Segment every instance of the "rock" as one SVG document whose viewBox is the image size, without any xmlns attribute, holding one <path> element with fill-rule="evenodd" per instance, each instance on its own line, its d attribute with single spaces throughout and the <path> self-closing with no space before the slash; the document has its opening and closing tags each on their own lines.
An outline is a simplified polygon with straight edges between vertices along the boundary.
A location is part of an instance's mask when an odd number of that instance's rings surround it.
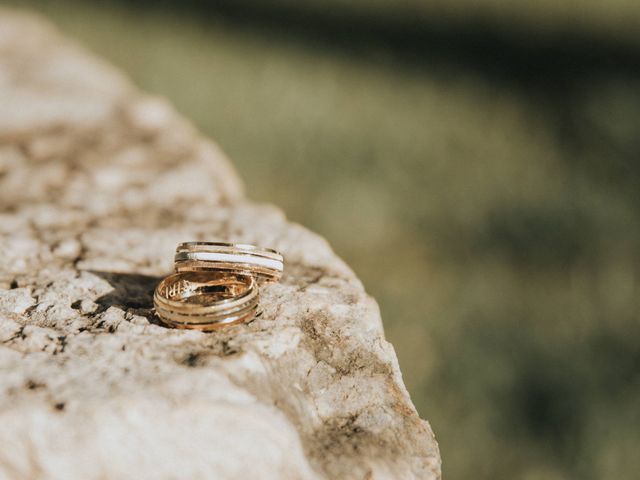
<svg viewBox="0 0 640 480">
<path fill-rule="evenodd" d="M 441 478 L 438 448 L 428 423 L 419 418 L 404 387 L 393 348 L 385 340 L 378 308 L 351 271 L 319 236 L 286 221 L 279 209 L 246 201 L 238 175 L 220 150 L 175 113 L 164 100 L 141 94 L 118 72 L 65 39 L 43 21 L 26 14 L 2 10 L 0 22 L 0 330 L 0 478 L 214 478 L 309 479 L 332 478 Z M 172 269 L 172 252 L 179 241 L 204 239 L 255 243 L 280 249 L 287 259 L 283 282 L 262 289 L 263 315 L 251 323 L 211 334 L 162 328 L 154 317 L 151 294 L 156 283 Z"/>
</svg>

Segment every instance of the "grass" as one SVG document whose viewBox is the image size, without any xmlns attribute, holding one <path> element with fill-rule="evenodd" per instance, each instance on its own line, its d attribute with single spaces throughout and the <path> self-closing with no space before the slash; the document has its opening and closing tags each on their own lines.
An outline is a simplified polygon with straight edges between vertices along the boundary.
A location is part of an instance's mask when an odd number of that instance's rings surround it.
<svg viewBox="0 0 640 480">
<path fill-rule="evenodd" d="M 640 334 L 639 312 L 640 254 L 639 184 L 640 82 L 635 69 L 583 61 L 580 69 L 558 64 L 558 83 L 553 70 L 540 77 L 534 67 L 520 79 L 446 56 L 426 54 L 413 62 L 377 45 L 354 50 L 313 38 L 292 36 L 275 29 L 262 29 L 213 16 L 200 19 L 168 10 L 140 11 L 67 2 L 32 2 L 68 32 L 127 71 L 141 88 L 169 97 L 183 113 L 221 144 L 240 170 L 252 198 L 281 205 L 291 218 L 323 234 L 352 266 L 381 305 L 387 335 L 396 348 L 407 385 L 421 414 L 431 421 L 441 446 L 446 479 L 632 479 L 640 468 L 636 451 L 640 445 Z M 637 14 L 635 4 L 619 0 L 620 9 L 608 8 L 605 25 L 624 25 Z M 547 0 L 529 3 L 529 8 L 567 23 L 567 7 Z M 579 11 L 586 24 L 598 25 L 599 5 Z M 504 21 L 496 12 L 500 2 L 490 0 L 486 11 Z M 585 35 L 600 35 L 595 27 L 583 28 Z M 505 9 L 506 15 L 517 11 L 518 2 Z M 533 29 L 542 16 L 527 19 Z"/>
</svg>

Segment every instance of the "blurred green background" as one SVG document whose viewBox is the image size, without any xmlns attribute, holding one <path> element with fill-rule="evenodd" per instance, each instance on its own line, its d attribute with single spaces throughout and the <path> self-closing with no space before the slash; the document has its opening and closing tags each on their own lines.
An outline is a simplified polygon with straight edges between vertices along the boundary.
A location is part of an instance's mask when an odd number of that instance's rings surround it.
<svg viewBox="0 0 640 480">
<path fill-rule="evenodd" d="M 355 0 L 130 1 L 29 0 L 3 2 L 38 9 L 71 35 L 128 72 L 141 88 L 169 97 L 178 109 L 221 145 L 238 166 L 253 199 L 279 204 L 291 218 L 324 235 L 362 278 L 368 291 L 380 302 L 387 335 L 397 351 L 406 382 L 420 414 L 431 422 L 440 444 L 446 479 L 636 479 L 640 471 L 640 97 L 640 2 L 633 0 L 504 1 L 498 0 Z"/>
</svg>

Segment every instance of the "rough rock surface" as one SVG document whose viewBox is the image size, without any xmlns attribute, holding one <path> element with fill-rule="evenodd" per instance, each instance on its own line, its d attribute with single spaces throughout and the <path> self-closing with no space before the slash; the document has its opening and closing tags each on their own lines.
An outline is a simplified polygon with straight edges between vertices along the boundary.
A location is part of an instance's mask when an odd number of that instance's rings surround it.
<svg viewBox="0 0 640 480">
<path fill-rule="evenodd" d="M 0 478 L 191 478 L 421 478 L 440 478 L 439 451 L 428 423 L 419 418 L 404 387 L 394 351 L 385 340 L 378 309 L 349 268 L 337 258 L 322 238 L 286 220 L 276 208 L 248 203 L 234 169 L 212 142 L 204 139 L 163 101 L 137 92 L 122 75 L 68 41 L 42 21 L 25 14 L 2 11 L 0 23 Z M 263 315 L 252 323 L 211 334 L 162 328 L 154 318 L 151 295 L 156 282 L 171 270 L 173 249 L 179 241 L 200 239 L 251 242 L 274 247 L 284 252 L 287 264 L 283 282 L 262 289 Z"/>
</svg>

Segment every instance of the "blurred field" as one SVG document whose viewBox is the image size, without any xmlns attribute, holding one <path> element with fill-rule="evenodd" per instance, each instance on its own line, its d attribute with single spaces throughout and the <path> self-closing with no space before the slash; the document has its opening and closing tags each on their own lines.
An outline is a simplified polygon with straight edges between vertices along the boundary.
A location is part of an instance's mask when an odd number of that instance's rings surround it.
<svg viewBox="0 0 640 480">
<path fill-rule="evenodd" d="M 202 14 L 197 2 L 187 2 L 197 13 L 168 8 L 101 7 L 99 3 L 22 1 L 18 4 L 34 6 L 84 43 L 126 70 L 142 88 L 167 96 L 204 131 L 218 141 L 240 169 L 252 198 L 281 205 L 290 217 L 323 234 L 356 271 L 381 305 L 386 330 L 398 353 L 407 384 L 420 413 L 431 422 L 440 443 L 446 479 L 633 479 L 640 470 L 640 296 L 640 34 L 637 29 L 640 7 L 636 1 L 506 2 L 497 1 L 403 2 L 396 14 L 400 25 L 413 25 L 406 35 L 421 42 L 403 47 L 403 29 L 364 29 L 370 8 L 376 24 L 392 9 L 390 0 L 322 3 L 323 9 L 346 8 L 356 11 L 359 27 L 346 35 L 323 37 L 312 15 L 302 24 L 287 29 L 272 18 L 262 25 L 259 16 L 243 23 L 241 14 Z M 316 12 L 320 1 L 296 4 L 297 11 Z M 281 14 L 291 3 L 277 2 Z M 424 28 L 414 19 L 426 17 Z M 501 32 L 492 37 L 492 24 Z"/>
</svg>

